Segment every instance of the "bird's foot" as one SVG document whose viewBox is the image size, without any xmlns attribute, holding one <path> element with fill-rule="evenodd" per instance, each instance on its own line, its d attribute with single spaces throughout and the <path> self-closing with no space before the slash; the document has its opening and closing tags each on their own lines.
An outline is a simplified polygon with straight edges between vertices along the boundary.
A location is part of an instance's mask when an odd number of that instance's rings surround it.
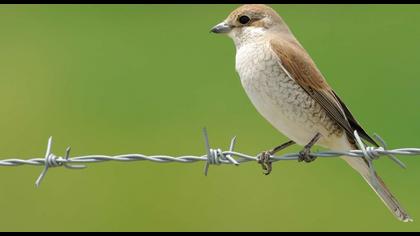
<svg viewBox="0 0 420 236">
<path fill-rule="evenodd" d="M 261 164 L 263 171 L 263 172 L 265 175 L 269 175 L 271 173 L 272 169 L 272 160 L 271 162 L 270 158 L 272 154 L 271 151 L 265 151 L 258 155 L 258 163 Z"/>
<path fill-rule="evenodd" d="M 306 148 L 306 147 L 301 151 L 299 152 L 298 161 L 298 162 L 302 162 L 303 161 L 307 163 L 313 162 L 317 157 L 311 154 L 310 152 L 310 148 Z"/>
<path fill-rule="evenodd" d="M 265 151 L 258 155 L 258 163 L 261 164 L 263 171 L 263 172 L 265 175 L 269 175 L 271 173 L 272 169 L 272 161 L 270 160 L 271 156 L 280 151 L 296 143 L 293 141 L 289 141 L 285 143 L 276 147 L 269 151 Z"/>
<path fill-rule="evenodd" d="M 316 142 L 321 138 L 321 134 L 319 133 L 317 133 L 307 145 L 305 145 L 303 150 L 299 152 L 298 161 L 299 162 L 305 161 L 307 163 L 313 162 L 317 157 L 311 154 L 311 149 Z"/>
</svg>

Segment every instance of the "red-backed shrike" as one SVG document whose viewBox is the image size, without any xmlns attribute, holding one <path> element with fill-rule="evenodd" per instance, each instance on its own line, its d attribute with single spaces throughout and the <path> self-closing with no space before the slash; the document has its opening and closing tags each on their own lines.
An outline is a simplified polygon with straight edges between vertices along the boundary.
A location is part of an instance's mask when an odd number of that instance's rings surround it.
<svg viewBox="0 0 420 236">
<path fill-rule="evenodd" d="M 261 154 L 261 163 L 268 174 L 272 168 L 267 156 L 281 149 L 294 143 L 304 146 L 304 150 L 300 152 L 300 161 L 310 162 L 314 160 L 309 151 L 315 143 L 332 150 L 348 150 L 357 149 L 354 133 L 355 129 L 363 139 L 377 146 L 375 142 L 363 129 L 340 98 L 328 84 L 314 62 L 292 33 L 287 25 L 279 15 L 270 7 L 263 5 L 243 5 L 232 12 L 226 20 L 212 28 L 212 32 L 226 34 L 233 39 L 236 49 L 236 68 L 243 86 L 251 101 L 261 115 L 271 123 L 275 128 L 292 140 L 270 151 Z M 343 159 L 359 173 L 369 184 L 385 204 L 398 219 L 405 222 L 411 221 L 410 217 L 394 197 L 377 174 L 371 174 L 368 162 L 363 158 L 348 157 L 344 156 Z M 377 186 L 373 181 L 379 183 Z"/>
</svg>

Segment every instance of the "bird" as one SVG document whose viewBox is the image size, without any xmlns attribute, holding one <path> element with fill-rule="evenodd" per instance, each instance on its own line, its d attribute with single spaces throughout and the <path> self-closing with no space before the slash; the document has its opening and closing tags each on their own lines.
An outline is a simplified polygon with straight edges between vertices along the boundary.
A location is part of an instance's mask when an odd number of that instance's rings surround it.
<svg viewBox="0 0 420 236">
<path fill-rule="evenodd" d="M 241 83 L 249 99 L 259 113 L 275 128 L 291 140 L 259 155 L 259 161 L 265 174 L 269 174 L 272 170 L 270 156 L 279 151 L 296 143 L 304 148 L 299 153 L 298 162 L 313 162 L 316 157 L 311 154 L 311 148 L 315 145 L 338 151 L 345 151 L 357 149 L 355 130 L 363 140 L 379 148 L 379 146 L 365 131 L 336 92 L 330 86 L 313 60 L 295 36 L 281 16 L 272 7 L 261 4 L 247 4 L 240 6 L 231 12 L 224 21 L 211 28 L 212 33 L 228 35 L 233 41 L 236 49 L 235 68 L 240 78 Z M 401 221 L 406 222 L 414 221 L 389 190 L 376 171 L 372 171 L 366 158 L 358 158 L 346 156 L 341 156 L 345 161 L 362 176 L 396 218 Z"/>
</svg>

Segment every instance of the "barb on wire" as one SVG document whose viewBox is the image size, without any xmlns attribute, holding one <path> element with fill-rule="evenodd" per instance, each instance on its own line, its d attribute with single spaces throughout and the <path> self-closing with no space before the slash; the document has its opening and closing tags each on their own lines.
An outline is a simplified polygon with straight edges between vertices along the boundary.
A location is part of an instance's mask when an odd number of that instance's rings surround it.
<svg viewBox="0 0 420 236">
<path fill-rule="evenodd" d="M 6 159 L 0 160 L 0 166 L 19 166 L 24 165 L 45 166 L 35 183 L 38 188 L 48 172 L 49 168 L 62 166 L 69 169 L 82 169 L 87 167 L 83 164 L 91 163 L 95 163 L 111 161 L 127 162 L 138 161 L 148 161 L 160 163 L 176 162 L 181 163 L 189 163 L 203 161 L 205 162 L 204 173 L 207 177 L 209 166 L 211 165 L 232 164 L 237 166 L 241 163 L 253 161 L 258 162 L 258 155 L 250 155 L 234 151 L 237 137 L 233 137 L 230 143 L 228 151 L 224 151 L 220 148 L 214 149 L 211 148 L 207 132 L 204 127 L 203 132 L 206 150 L 206 154 L 200 156 L 188 155 L 176 157 L 164 155 L 154 155 L 130 154 L 110 156 L 104 155 L 88 155 L 84 156 L 70 157 L 70 147 L 67 148 L 64 157 L 57 156 L 52 153 L 52 136 L 48 140 L 47 149 L 44 158 L 22 159 Z M 382 156 L 387 156 L 402 168 L 406 168 L 405 164 L 398 160 L 395 155 L 405 155 L 409 156 L 420 155 L 420 148 L 402 148 L 389 150 L 384 140 L 375 134 L 375 137 L 382 146 L 380 147 L 366 147 L 356 131 L 354 132 L 359 150 L 339 151 L 324 151 L 310 154 L 315 156 L 327 158 L 331 157 L 347 156 L 357 158 L 364 158 L 368 161 L 371 173 L 376 171 L 372 162 Z M 289 160 L 297 160 L 300 153 L 290 153 L 280 156 L 272 155 L 269 159 L 273 162 Z"/>
<path fill-rule="evenodd" d="M 209 167 L 212 164 L 220 165 L 222 159 L 225 160 L 229 161 L 230 163 L 235 165 L 239 165 L 239 163 L 233 158 L 231 154 L 228 154 L 224 155 L 222 150 L 220 149 L 211 149 L 210 147 L 209 140 L 206 128 L 203 128 L 203 132 L 207 154 L 207 160 L 205 165 L 204 172 L 205 176 L 207 176 Z M 236 140 L 236 136 L 232 138 L 229 149 L 229 152 L 233 152 Z"/>
</svg>

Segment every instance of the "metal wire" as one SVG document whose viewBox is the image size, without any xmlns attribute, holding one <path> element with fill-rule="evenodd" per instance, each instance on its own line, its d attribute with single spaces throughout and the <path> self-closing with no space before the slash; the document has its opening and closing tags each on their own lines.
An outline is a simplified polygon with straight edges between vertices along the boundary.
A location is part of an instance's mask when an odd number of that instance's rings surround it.
<svg viewBox="0 0 420 236">
<path fill-rule="evenodd" d="M 24 165 L 45 166 L 35 183 L 38 188 L 50 168 L 55 167 L 64 167 L 70 169 L 82 169 L 87 167 L 83 164 L 116 161 L 121 162 L 144 161 L 148 161 L 160 163 L 176 162 L 181 163 L 190 163 L 202 161 L 206 162 L 203 173 L 207 176 L 210 165 L 215 165 L 228 164 L 239 165 L 242 163 L 259 160 L 259 155 L 250 155 L 234 151 L 234 147 L 236 142 L 236 136 L 231 140 L 228 152 L 221 149 L 211 149 L 206 129 L 204 127 L 203 132 L 205 143 L 206 154 L 201 156 L 188 155 L 175 157 L 164 155 L 156 155 L 128 154 L 111 156 L 105 155 L 89 155 L 73 157 L 70 158 L 70 147 L 66 149 L 64 157 L 58 156 L 52 153 L 52 137 L 48 138 L 47 150 L 44 158 L 20 159 L 6 159 L 0 160 L 0 166 L 19 166 Z M 392 159 L 395 163 L 403 168 L 407 168 L 402 162 L 395 157 L 395 155 L 405 155 L 409 156 L 420 155 L 420 148 L 403 148 L 388 150 L 385 142 L 377 135 L 374 136 L 382 146 L 380 147 L 366 147 L 356 130 L 354 132 L 359 150 L 342 151 L 323 151 L 310 154 L 314 156 L 324 158 L 330 158 L 342 156 L 347 156 L 357 158 L 364 158 L 368 161 L 371 171 L 374 172 L 373 161 L 382 156 L 387 156 Z M 270 161 L 273 162 L 291 160 L 297 160 L 300 153 L 291 153 L 280 156 L 270 155 Z"/>
</svg>

